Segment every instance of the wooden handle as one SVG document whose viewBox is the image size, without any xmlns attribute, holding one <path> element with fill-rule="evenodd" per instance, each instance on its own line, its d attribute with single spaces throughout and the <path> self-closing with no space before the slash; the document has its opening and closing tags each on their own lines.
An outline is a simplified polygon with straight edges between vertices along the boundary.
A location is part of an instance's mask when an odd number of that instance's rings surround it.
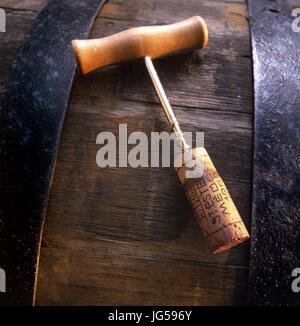
<svg viewBox="0 0 300 326">
<path fill-rule="evenodd" d="M 202 48 L 206 46 L 208 36 L 205 22 L 200 16 L 195 16 L 183 21 L 173 24 L 161 26 L 153 26 L 132 28 L 114 35 L 100 39 L 82 40 L 73 40 L 72 43 L 75 55 L 80 71 L 84 74 L 101 67 L 120 62 L 127 61 L 147 56 L 153 59 L 171 52 L 178 50 L 193 48 Z"/>
<path fill-rule="evenodd" d="M 228 249 L 248 239 L 249 235 L 245 226 L 234 204 L 222 179 L 216 170 L 206 150 L 202 147 L 193 149 L 193 154 L 203 162 L 204 171 L 202 177 L 194 179 L 192 178 L 186 178 L 186 172 L 189 168 L 185 165 L 178 168 L 178 160 L 182 160 L 182 156 L 175 159 L 175 168 L 181 183 L 184 185 L 186 195 L 194 210 L 196 218 L 209 247 L 212 253 L 218 253 Z"/>
</svg>

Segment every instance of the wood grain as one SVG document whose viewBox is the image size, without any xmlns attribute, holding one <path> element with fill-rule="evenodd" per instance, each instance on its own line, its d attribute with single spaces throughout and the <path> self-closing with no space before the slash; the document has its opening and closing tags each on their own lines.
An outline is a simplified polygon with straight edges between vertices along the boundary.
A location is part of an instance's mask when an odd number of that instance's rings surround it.
<svg viewBox="0 0 300 326">
<path fill-rule="evenodd" d="M 166 5 L 159 3 L 159 0 L 152 1 L 153 4 L 145 2 L 140 2 L 127 1 L 124 5 L 122 1 L 109 1 L 109 0 L 104 11 L 103 9 L 99 15 L 104 16 L 110 13 L 117 13 L 119 14 L 123 12 L 124 18 L 128 20 L 136 18 L 138 19 L 136 10 L 138 8 L 142 11 L 146 12 L 157 7 L 158 2 L 161 9 L 166 10 L 168 9 L 167 3 Z M 1 0 L 1 8 L 20 9 L 32 11 L 39 11 L 43 9 L 49 2 L 49 0 Z M 218 3 L 222 3 L 226 2 L 239 4 L 240 3 L 244 4 L 244 0 L 214 0 L 210 2 Z M 195 0 L 193 2 L 189 2 L 195 4 L 197 0 Z"/>
<path fill-rule="evenodd" d="M 128 28 L 150 24 L 168 24 L 173 23 L 180 19 L 184 19 L 197 13 L 205 19 L 208 28 L 209 40 L 207 46 L 204 50 L 179 52 L 154 60 L 154 63 L 171 104 L 189 107 L 252 113 L 253 106 L 252 67 L 248 24 L 245 4 L 216 3 L 209 1 L 187 1 L 183 7 L 177 0 L 148 8 L 150 2 L 142 1 L 136 5 L 137 14 L 133 20 L 124 20 L 123 16 L 126 11 L 126 4 L 122 10 L 116 5 L 119 9 L 114 11 L 113 19 L 101 13 L 104 17 L 95 25 L 91 34 L 91 38 L 104 37 Z M 122 98 L 138 101 L 159 102 L 153 88 L 149 86 L 149 79 L 145 77 L 146 72 L 143 61 L 138 64 L 135 62 L 131 64 L 121 66 L 122 72 L 120 79 L 120 89 Z M 104 9 L 109 5 L 114 6 L 116 2 L 108 2 Z M 128 14 L 132 14 L 132 11 L 128 10 Z"/>
<path fill-rule="evenodd" d="M 105 130 L 118 134 L 118 123 L 128 123 L 128 133 L 138 130 L 146 132 L 168 130 L 168 125 L 161 107 L 155 104 L 136 103 L 133 107 L 132 102 L 115 101 L 113 111 L 110 103 L 105 107 L 99 99 L 89 104 L 90 100 L 75 97 L 73 92 L 70 108 L 67 119 L 70 123 L 65 125 L 53 187 L 48 208 L 48 218 L 45 228 L 45 245 L 52 247 L 80 248 L 112 253 L 125 252 L 129 249 L 133 255 L 167 258 L 170 254 L 177 259 L 189 259 L 211 263 L 227 263 L 248 266 L 248 242 L 226 253 L 213 257 L 205 245 L 191 208 L 185 199 L 184 190 L 180 184 L 173 168 L 112 168 L 100 169 L 96 164 L 96 153 L 100 146 L 95 144 L 97 133 Z M 205 134 L 205 144 L 214 160 L 215 165 L 224 179 L 241 215 L 249 228 L 251 200 L 249 202 L 251 168 L 242 164 L 251 160 L 251 140 L 247 134 L 247 127 L 251 121 L 248 115 L 244 115 L 238 120 L 232 122 L 232 113 L 202 111 L 201 120 L 196 120 L 192 109 L 178 111 L 178 117 L 187 131 L 203 130 Z M 223 137 L 224 143 L 231 142 L 230 154 L 220 140 L 219 130 L 224 128 L 228 131 Z M 110 242 L 113 237 L 118 243 L 118 247 L 111 246 Z M 199 123 L 203 118 L 206 124 L 205 128 L 199 128 Z M 140 242 L 147 242 L 146 246 L 140 246 Z M 241 130 L 237 136 L 234 130 Z M 145 121 L 144 116 L 152 117 Z M 164 239 L 170 240 L 167 246 Z"/>
<path fill-rule="evenodd" d="M 167 260 L 150 259 L 146 257 L 139 258 L 123 255 L 106 255 L 89 251 L 66 251 L 43 248 L 41 258 L 40 282 L 39 291 L 39 305 L 153 305 L 199 305 L 229 305 L 234 304 L 239 305 L 245 301 L 245 293 L 242 294 L 235 289 L 246 287 L 247 270 L 243 268 L 237 269 L 230 266 L 204 266 L 198 263 Z M 48 265 L 49 260 L 54 264 Z"/>
<path fill-rule="evenodd" d="M 229 251 L 216 255 L 211 255 L 205 244 L 192 212 L 173 168 L 114 168 L 100 169 L 96 164 L 96 135 L 102 131 L 117 132 L 119 123 L 128 123 L 128 133 L 138 130 L 147 132 L 168 130 L 168 125 L 157 99 L 144 65 L 139 63 L 113 66 L 76 78 L 64 127 L 48 210 L 41 254 L 37 299 L 38 305 L 95 304 L 157 304 L 216 305 L 244 304 L 246 295 L 249 242 L 244 243 Z M 210 40 L 204 53 L 186 51 L 153 61 L 184 131 L 205 131 L 205 145 L 218 171 L 222 177 L 247 227 L 250 226 L 253 123 L 253 98 L 249 32 L 245 14 L 246 8 L 244 1 L 174 1 L 127 1 L 109 0 L 97 19 L 90 37 L 104 37 L 128 28 L 144 25 L 172 23 L 196 14 L 202 15 L 207 22 Z M 8 32 L 0 34 L 1 63 L 0 68 L 0 86 L 3 81 L 18 47 L 36 15 L 48 1 L 44 0 L 11 1 L 3 0 L 0 6 L 7 8 L 8 21 Z"/>
</svg>

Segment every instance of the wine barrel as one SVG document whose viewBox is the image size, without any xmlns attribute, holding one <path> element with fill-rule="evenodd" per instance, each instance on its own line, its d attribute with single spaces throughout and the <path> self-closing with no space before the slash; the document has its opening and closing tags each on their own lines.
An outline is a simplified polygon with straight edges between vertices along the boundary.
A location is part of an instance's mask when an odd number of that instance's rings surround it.
<svg viewBox="0 0 300 326">
<path fill-rule="evenodd" d="M 143 62 L 135 61 L 94 71 L 84 76 L 77 74 L 74 82 L 68 110 L 63 129 L 42 238 L 38 275 L 36 304 L 41 305 L 241 305 L 246 303 L 249 256 L 249 241 L 220 254 L 212 255 L 205 242 L 173 167 L 110 167 L 102 168 L 97 165 L 96 156 L 101 146 L 96 141 L 98 134 L 104 131 L 113 132 L 118 138 L 120 124 L 127 124 L 128 135 L 135 131 L 142 131 L 149 135 L 153 132 L 169 131 L 169 126 L 152 86 Z M 99 13 L 89 38 L 104 37 L 132 27 L 156 24 L 170 24 L 195 15 L 201 15 L 207 23 L 209 39 L 206 49 L 175 53 L 153 60 L 170 102 L 185 132 L 204 132 L 204 144 L 224 181 L 248 230 L 250 229 L 253 131 L 253 94 L 250 38 L 245 1 L 207 0 L 158 0 L 154 1 L 138 0 L 125 1 L 109 0 Z M 6 10 L 7 24 L 6 32 L 0 34 L 1 63 L 0 68 L 1 87 L 12 61 L 33 20 L 49 0 L 19 1 L 2 0 L 1 5 Z"/>
</svg>

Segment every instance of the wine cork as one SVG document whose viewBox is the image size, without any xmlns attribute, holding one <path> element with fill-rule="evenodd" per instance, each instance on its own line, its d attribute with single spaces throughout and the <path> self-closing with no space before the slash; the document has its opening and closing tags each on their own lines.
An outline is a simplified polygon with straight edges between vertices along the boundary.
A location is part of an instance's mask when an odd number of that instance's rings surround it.
<svg viewBox="0 0 300 326">
<path fill-rule="evenodd" d="M 175 159 L 174 165 L 180 181 L 184 186 L 186 195 L 194 210 L 195 216 L 210 250 L 214 253 L 218 253 L 226 250 L 244 241 L 249 238 L 249 234 L 223 181 L 216 170 L 206 150 L 202 147 L 198 147 L 193 149 L 189 160 L 184 160 L 184 153 Z M 196 178 L 191 178 L 189 172 L 196 170 L 190 167 L 197 164 L 198 174 Z"/>
</svg>

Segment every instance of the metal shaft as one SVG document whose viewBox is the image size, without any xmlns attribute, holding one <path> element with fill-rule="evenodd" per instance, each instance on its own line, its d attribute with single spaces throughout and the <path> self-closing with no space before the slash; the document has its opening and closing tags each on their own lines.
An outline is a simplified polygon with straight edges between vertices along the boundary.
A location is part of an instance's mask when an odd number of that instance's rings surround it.
<svg viewBox="0 0 300 326">
<path fill-rule="evenodd" d="M 179 125 L 178 121 L 168 100 L 162 85 L 160 81 L 156 71 L 153 65 L 152 61 L 150 57 L 147 56 L 143 59 L 145 59 L 145 63 L 157 94 L 159 98 L 172 129 L 175 132 L 177 139 L 181 146 L 184 151 L 187 151 L 191 149 L 191 146 L 188 145 L 185 140 L 184 135 Z"/>
</svg>

